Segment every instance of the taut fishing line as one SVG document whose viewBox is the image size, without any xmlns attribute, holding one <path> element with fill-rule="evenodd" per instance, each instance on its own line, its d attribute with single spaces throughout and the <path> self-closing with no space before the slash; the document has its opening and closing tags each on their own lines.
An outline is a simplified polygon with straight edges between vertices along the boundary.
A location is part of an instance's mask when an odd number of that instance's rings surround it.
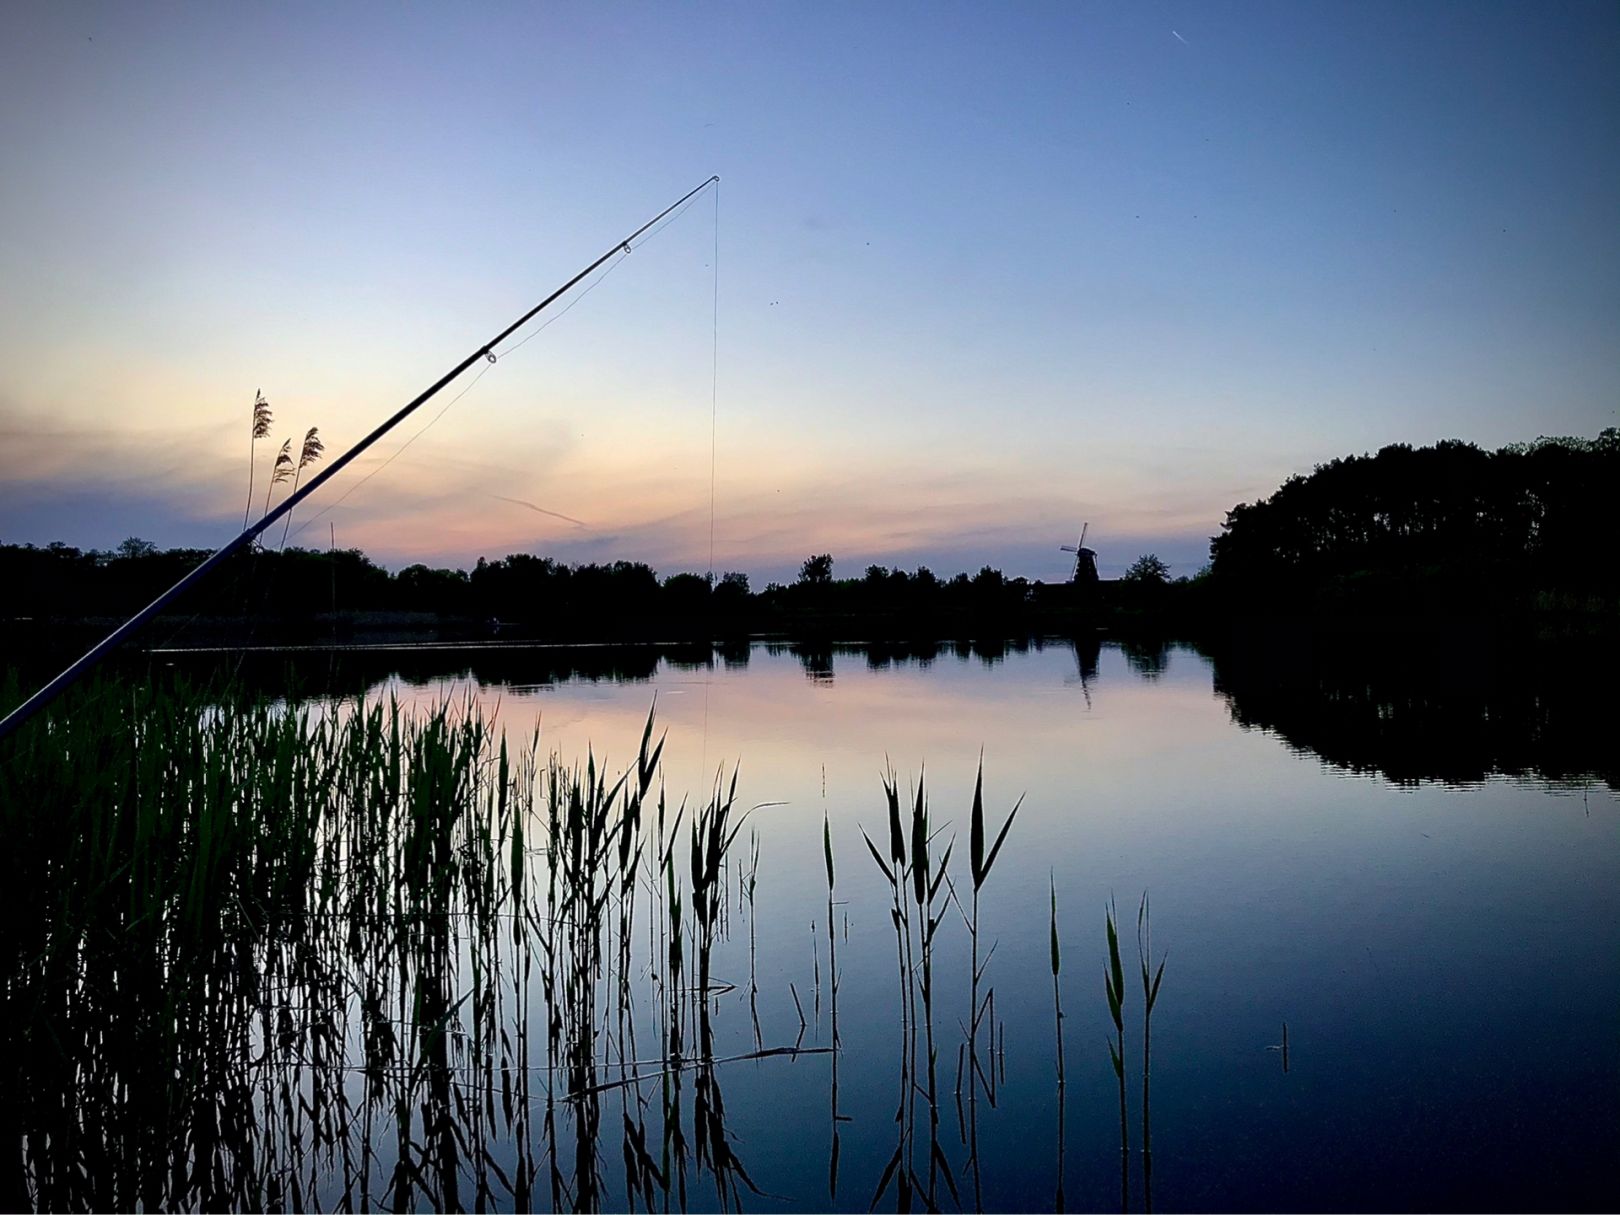
<svg viewBox="0 0 1620 1215">
<path fill-rule="evenodd" d="M 294 537 L 341 505 L 372 478 L 384 470 L 429 430 L 458 402 L 475 388 L 482 379 L 495 365 L 498 358 L 511 355 L 536 337 L 552 324 L 564 317 L 610 275 L 624 260 L 623 252 L 597 275 L 582 292 L 557 314 L 548 318 L 526 337 L 507 351 L 497 354 L 493 352 L 471 381 L 434 414 L 421 428 L 403 442 L 374 468 L 369 471 L 337 499 L 312 516 L 294 532 Z"/>
<path fill-rule="evenodd" d="M 709 535 L 709 576 L 712 590 L 714 574 L 716 478 L 718 352 L 720 189 L 717 182 L 714 189 L 712 330 L 711 341 L 711 443 Z"/>
<path fill-rule="evenodd" d="M 720 188 L 717 180 L 714 187 L 711 338 L 711 438 L 707 615 L 709 628 L 709 660 L 705 669 L 701 770 L 706 774 L 706 756 L 709 728 L 709 696 L 714 667 L 714 597 L 716 586 L 714 562 L 715 541 L 716 464 L 717 442 L 718 327 L 719 295 L 720 205 Z"/>
</svg>

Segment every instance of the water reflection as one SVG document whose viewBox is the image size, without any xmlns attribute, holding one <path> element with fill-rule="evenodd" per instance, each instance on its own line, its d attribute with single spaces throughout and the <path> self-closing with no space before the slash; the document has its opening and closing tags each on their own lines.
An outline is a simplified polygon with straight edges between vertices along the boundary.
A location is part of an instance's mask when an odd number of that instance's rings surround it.
<svg viewBox="0 0 1620 1215">
<path fill-rule="evenodd" d="M 1297 646 L 1267 654 L 1108 644 L 1091 637 L 991 645 L 513 648 L 294 655 L 302 686 L 325 695 L 417 689 L 427 701 L 474 682 L 516 736 L 540 713 L 583 763 L 587 742 L 633 757 L 649 700 L 686 715 L 685 750 L 697 751 L 697 683 L 715 685 L 712 756 L 740 757 L 769 797 L 797 797 L 797 808 L 753 820 L 770 831 L 755 959 L 756 844 L 693 890 L 692 808 L 646 804 L 641 833 L 602 827 L 611 854 L 641 855 L 641 881 L 606 884 L 587 862 L 552 882 L 528 844 L 545 895 L 504 919 L 479 887 L 419 882 L 409 954 L 384 915 L 330 919 L 312 939 L 357 960 L 351 1002 L 317 951 L 294 950 L 221 990 L 218 1025 L 160 1015 L 123 1043 L 103 1041 L 135 992 L 159 1009 L 165 974 L 118 959 L 117 982 L 70 989 L 94 1069 L 29 1049 L 28 1117 L 78 1091 L 53 1125 L 84 1148 L 83 1112 L 102 1094 L 123 1123 L 90 1126 L 94 1169 L 46 1152 L 26 1165 L 41 1204 L 330 1205 L 677 1209 L 773 1205 L 776 1192 L 814 1209 L 879 1205 L 1104 1208 L 1119 1201 L 1120 1177 L 1098 970 L 1104 896 L 1151 883 L 1176 955 L 1173 997 L 1152 1027 L 1153 1131 L 1131 1118 L 1140 1199 L 1174 1207 L 1288 1207 L 1331 1191 L 1352 1205 L 1478 1201 L 1499 1191 L 1478 1162 L 1546 1160 L 1570 1200 L 1613 1144 L 1614 1053 L 1588 1024 L 1615 1006 L 1611 860 L 1579 842 L 1552 800 L 1498 783 L 1482 794 L 1393 794 L 1379 782 L 1335 780 L 1274 743 L 1403 782 L 1603 770 L 1614 712 L 1593 697 L 1607 668 L 1518 654 L 1343 653 Z M 996 997 L 981 1002 L 953 888 L 901 886 L 899 936 L 854 821 L 881 823 L 873 752 L 928 766 L 930 788 L 949 790 L 920 839 L 941 851 L 956 832 L 959 893 L 973 761 L 984 740 L 1000 793 L 1033 792 L 993 898 Z M 180 1051 L 154 1052 L 152 1033 L 178 1024 L 222 1052 L 202 1057 L 190 1159 L 162 1158 L 135 1125 L 174 1103 Z M 1503 1137 L 1500 1092 L 1553 1093 L 1564 1114 L 1527 1140 Z M 1556 1006 L 1579 1050 L 1540 1054 L 1522 1030 Z M 267 692 L 286 692 L 288 655 L 225 658 Z M 1062 900 L 1068 965 L 1047 989 L 1047 899 Z M 489 842 L 470 832 L 446 855 L 426 830 L 420 859 L 429 878 Z M 1477 1112 L 1450 1140 L 1426 1112 L 1447 1102 Z M 1428 767 L 1397 726 L 1449 739 Z M 936 995 L 923 935 L 945 909 Z M 1129 1045 L 1146 1079 L 1148 1034 L 1135 1004 Z M 362 836 L 330 855 L 338 890 L 345 856 L 386 842 Z M 828 835 L 837 840 L 837 898 L 818 857 Z M 1351 1176 L 1365 1159 L 1395 1160 L 1381 1182 Z M 244 1040 L 259 1068 L 239 1077 L 227 1066 Z M 122 1108 L 110 1084 L 127 1069 L 141 1081 Z M 1439 843 L 1411 827 L 1416 807 L 1458 809 L 1426 818 Z M 163 657 L 201 675 L 222 659 Z M 1390 1131 L 1417 1104 L 1422 1133 Z M 1549 920 L 1588 926 L 1564 939 L 1544 930 Z M 1370 1127 L 1317 1143 L 1315 1127 Z M 406 897 L 383 882 L 360 905 Z M 1501 1202 L 1525 1202 L 1521 1169 Z M 1148 1103 L 1132 1071 L 1132 1114 Z M 809 1047 L 793 1037 L 814 1009 Z M 1431 723 L 1461 706 L 1449 731 Z"/>
<path fill-rule="evenodd" d="M 1004 660 L 1009 653 L 1023 653 L 1044 648 L 1049 643 L 1039 638 L 1010 639 L 988 637 L 953 641 L 888 639 L 852 642 L 839 642 L 822 639 L 803 639 L 790 642 L 766 642 L 763 649 L 771 655 L 789 654 L 798 659 L 807 678 L 817 683 L 832 683 L 840 661 L 861 662 L 868 671 L 881 671 L 903 667 L 928 670 L 941 655 L 951 655 L 961 663 L 976 659 L 984 666 L 991 667 Z"/>
<path fill-rule="evenodd" d="M 1427 640 L 1335 640 L 1331 645 L 1286 635 L 1258 644 L 1216 646 L 1199 655 L 1213 664 L 1213 686 L 1240 727 L 1271 732 L 1293 749 L 1350 772 L 1375 773 L 1403 786 L 1428 781 L 1470 785 L 1500 774 L 1573 785 L 1598 780 L 1620 789 L 1620 766 L 1611 740 L 1620 733 L 1620 721 L 1606 690 L 1620 680 L 1620 664 L 1610 651 L 1505 647 L 1486 638 L 1444 645 Z M 573 646 L 488 645 L 369 649 L 157 653 L 149 661 L 208 678 L 223 673 L 268 695 L 360 696 L 391 682 L 425 690 L 458 683 L 520 696 L 569 684 L 648 684 L 665 674 L 736 676 L 748 672 L 753 654 L 793 658 L 812 685 L 833 686 L 841 673 L 931 672 L 944 660 L 989 671 L 1013 656 L 1056 648 L 1072 653 L 1077 684 L 1088 707 L 1098 682 L 1104 643 L 1095 634 L 1076 637 L 934 641 L 703 643 Z M 1143 681 L 1159 681 L 1170 668 L 1174 647 L 1162 641 L 1113 641 L 1131 674 Z M 943 683 L 934 694 L 953 695 Z"/>
<path fill-rule="evenodd" d="M 1240 726 L 1271 731 L 1292 747 L 1348 771 L 1378 774 L 1401 786 L 1433 781 L 1468 786 L 1498 775 L 1577 785 L 1598 779 L 1620 790 L 1620 727 L 1611 690 L 1619 673 L 1613 652 L 1435 639 L 1340 641 L 1330 646 L 1297 639 L 1214 652 L 1214 685 Z"/>
<path fill-rule="evenodd" d="M 1159 678 L 1167 670 L 1171 645 L 1163 639 L 1145 639 L 1131 638 L 1120 643 L 1131 670 L 1144 679 L 1151 680 Z"/>
</svg>

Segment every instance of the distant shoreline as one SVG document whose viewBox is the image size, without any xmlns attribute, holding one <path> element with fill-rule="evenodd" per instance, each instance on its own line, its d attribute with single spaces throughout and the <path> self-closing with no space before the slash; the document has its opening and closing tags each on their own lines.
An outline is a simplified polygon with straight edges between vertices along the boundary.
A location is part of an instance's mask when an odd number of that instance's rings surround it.
<svg viewBox="0 0 1620 1215">
<path fill-rule="evenodd" d="M 318 651 L 432 647 L 486 648 L 639 645 L 722 645 L 761 641 L 891 645 L 1071 638 L 1145 638 L 1220 646 L 1231 641 L 1249 645 L 1302 638 L 1402 636 L 1442 633 L 1468 637 L 1503 636 L 1532 640 L 1579 639 L 1620 642 L 1620 614 L 1605 603 L 1462 613 L 1235 611 L 1220 604 L 1205 611 L 1108 609 L 1089 611 L 1032 610 L 1016 613 L 932 613 L 910 618 L 892 613 L 847 613 L 631 619 L 605 621 L 507 622 L 431 612 L 321 612 L 298 617 L 184 616 L 159 617 L 128 648 L 131 652 Z M 65 654 L 87 649 L 123 622 L 123 616 L 0 619 L 0 650 L 8 661 L 26 652 Z"/>
</svg>

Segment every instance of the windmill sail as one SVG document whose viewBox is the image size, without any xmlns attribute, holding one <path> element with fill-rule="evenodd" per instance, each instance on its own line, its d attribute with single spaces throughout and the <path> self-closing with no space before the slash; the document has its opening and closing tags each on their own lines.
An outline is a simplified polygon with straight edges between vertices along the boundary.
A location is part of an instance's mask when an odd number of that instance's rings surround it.
<svg viewBox="0 0 1620 1215">
<path fill-rule="evenodd" d="M 1074 585 L 1087 586 L 1096 584 L 1099 580 L 1096 551 L 1085 547 L 1084 543 L 1090 522 L 1085 522 L 1076 545 L 1060 545 L 1060 551 L 1075 554 L 1075 563 L 1071 581 Z"/>
</svg>

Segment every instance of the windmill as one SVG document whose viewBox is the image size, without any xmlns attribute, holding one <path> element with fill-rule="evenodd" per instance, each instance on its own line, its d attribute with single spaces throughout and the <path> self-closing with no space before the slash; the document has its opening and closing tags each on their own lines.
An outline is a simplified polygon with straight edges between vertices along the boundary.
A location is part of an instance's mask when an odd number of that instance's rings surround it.
<svg viewBox="0 0 1620 1215">
<path fill-rule="evenodd" d="M 1075 554 L 1075 563 L 1071 581 L 1078 586 L 1094 586 L 1099 580 L 1096 551 L 1083 546 L 1089 522 L 1083 524 L 1082 531 L 1076 546 L 1062 545 L 1059 550 Z"/>
</svg>

